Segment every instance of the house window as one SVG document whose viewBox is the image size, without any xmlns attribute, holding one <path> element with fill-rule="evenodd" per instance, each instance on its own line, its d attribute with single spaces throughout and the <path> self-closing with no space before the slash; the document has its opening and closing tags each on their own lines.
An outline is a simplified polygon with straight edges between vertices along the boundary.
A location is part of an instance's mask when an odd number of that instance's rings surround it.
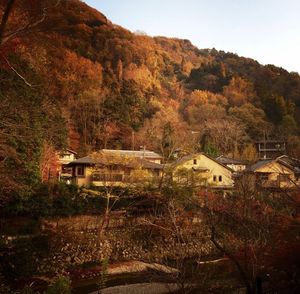
<svg viewBox="0 0 300 294">
<path fill-rule="evenodd" d="M 222 182 L 222 176 L 219 176 L 219 182 Z"/>
<path fill-rule="evenodd" d="M 196 165 L 197 165 L 197 159 L 193 159 L 193 164 Z"/>
<path fill-rule="evenodd" d="M 215 174 L 213 177 L 213 181 L 216 182 L 217 182 L 217 176 Z"/>
<path fill-rule="evenodd" d="M 278 178 L 279 182 L 283 182 L 284 183 L 289 182 L 289 175 L 287 174 L 281 174 L 277 176 L 279 177 Z"/>
<path fill-rule="evenodd" d="M 266 181 L 270 178 L 269 177 L 268 173 L 261 173 L 260 176 L 260 180 L 265 181 Z"/>
<path fill-rule="evenodd" d="M 62 165 L 62 174 L 72 174 L 72 168 L 67 166 Z"/>
<path fill-rule="evenodd" d="M 82 166 L 78 166 L 77 169 L 77 176 L 84 176 L 84 167 Z"/>
</svg>

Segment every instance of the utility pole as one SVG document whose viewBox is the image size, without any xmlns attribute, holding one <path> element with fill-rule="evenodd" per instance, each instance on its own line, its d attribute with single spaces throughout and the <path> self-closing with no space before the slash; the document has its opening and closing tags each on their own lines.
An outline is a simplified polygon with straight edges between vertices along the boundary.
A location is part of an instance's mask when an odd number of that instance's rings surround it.
<svg viewBox="0 0 300 294">
<path fill-rule="evenodd" d="M 265 160 L 267 156 L 266 153 L 266 132 L 264 129 L 264 158 Z"/>
</svg>

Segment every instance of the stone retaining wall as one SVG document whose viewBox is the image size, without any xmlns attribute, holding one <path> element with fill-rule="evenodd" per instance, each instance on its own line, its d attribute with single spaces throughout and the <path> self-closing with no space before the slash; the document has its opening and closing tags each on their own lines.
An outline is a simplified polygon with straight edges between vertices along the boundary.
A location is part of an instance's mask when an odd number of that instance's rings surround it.
<svg viewBox="0 0 300 294">
<path fill-rule="evenodd" d="M 72 268 L 86 264 L 106 260 L 110 263 L 119 261 L 140 260 L 151 262 L 159 262 L 165 258 L 178 259 L 191 257 L 197 255 L 207 255 L 211 253 L 212 249 L 209 239 L 205 231 L 200 222 L 191 221 L 192 228 L 184 238 L 183 240 L 179 240 L 177 235 L 173 232 L 164 232 L 164 230 L 157 229 L 145 224 L 145 219 L 141 217 L 128 217 L 123 213 L 112 214 L 107 228 L 100 238 L 99 233 L 99 229 L 103 220 L 102 216 L 80 216 L 64 218 L 50 219 L 44 219 L 42 223 L 40 235 L 47 239 L 47 249 L 42 255 L 38 252 L 32 252 L 32 262 L 37 263 L 38 274 L 43 274 L 51 272 L 55 272 L 60 273 Z"/>
</svg>

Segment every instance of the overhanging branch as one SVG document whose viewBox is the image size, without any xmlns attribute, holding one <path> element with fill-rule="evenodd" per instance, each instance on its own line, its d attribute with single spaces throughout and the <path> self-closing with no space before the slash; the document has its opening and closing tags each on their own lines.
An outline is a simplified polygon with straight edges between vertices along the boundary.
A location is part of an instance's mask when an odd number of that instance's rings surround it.
<svg viewBox="0 0 300 294">
<path fill-rule="evenodd" d="M 20 79 L 24 81 L 24 82 L 27 86 L 32 87 L 32 84 L 27 81 L 25 77 L 20 74 L 10 63 L 8 59 L 1 53 L 0 54 L 1 56 L 5 62 L 9 67 Z"/>
<path fill-rule="evenodd" d="M 10 0 L 6 8 L 1 21 L 0 28 L 0 46 L 1 46 L 20 34 L 23 34 L 30 31 L 33 27 L 34 28 L 40 24 L 45 20 L 47 15 L 47 11 L 49 8 L 53 8 L 58 6 L 61 0 L 57 0 L 56 4 L 52 6 L 46 7 L 43 8 L 41 17 L 33 22 L 29 23 L 26 25 L 12 32 L 5 35 L 4 33 L 8 18 L 12 10 L 15 0 Z"/>
</svg>

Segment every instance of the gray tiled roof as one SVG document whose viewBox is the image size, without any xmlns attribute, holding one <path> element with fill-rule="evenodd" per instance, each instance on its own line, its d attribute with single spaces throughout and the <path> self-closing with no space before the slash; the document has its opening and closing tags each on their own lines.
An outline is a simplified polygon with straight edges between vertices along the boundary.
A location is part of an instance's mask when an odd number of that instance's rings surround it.
<svg viewBox="0 0 300 294">
<path fill-rule="evenodd" d="M 220 156 L 216 158 L 217 161 L 222 163 L 225 164 L 231 164 L 242 165 L 246 165 L 246 162 L 242 160 L 235 159 L 223 156 Z"/>
<path fill-rule="evenodd" d="M 290 157 L 286 155 L 284 155 L 277 158 L 277 161 L 282 163 L 288 166 L 294 170 L 295 172 L 295 173 L 299 174 L 300 172 L 300 160 L 295 158 Z"/>
<path fill-rule="evenodd" d="M 132 156 L 130 161 L 124 161 L 124 165 L 129 167 L 133 167 L 137 165 L 135 164 L 140 164 L 143 168 L 148 169 L 163 169 L 165 165 L 161 164 L 155 163 L 145 159 L 137 157 Z M 87 157 L 80 158 L 68 164 L 71 166 L 74 165 L 88 165 L 103 164 L 104 166 L 108 162 L 104 159 L 102 163 L 101 156 L 100 155 L 97 159 L 97 156 L 85 156 Z M 120 161 L 120 158 L 116 158 L 116 162 L 114 162 L 113 158 L 110 162 L 110 164 L 116 165 L 121 164 L 122 166 L 122 161 Z"/>
<path fill-rule="evenodd" d="M 253 172 L 262 167 L 267 165 L 268 164 L 274 160 L 262 160 L 260 161 L 259 161 L 252 165 L 248 167 L 247 171 L 251 171 Z"/>
<path fill-rule="evenodd" d="M 69 165 L 84 164 L 96 164 L 97 162 L 98 161 L 94 158 L 90 156 L 85 156 L 87 157 L 80 158 L 75 160 L 70 163 L 69 164 Z"/>
<path fill-rule="evenodd" d="M 117 150 L 107 149 L 103 149 L 102 152 L 116 154 L 122 156 L 134 157 L 147 158 L 156 158 L 161 159 L 162 157 L 162 156 L 155 152 L 147 150 Z"/>
<path fill-rule="evenodd" d="M 268 163 L 273 162 L 278 162 L 278 163 L 287 167 L 292 170 L 296 173 L 298 174 L 300 171 L 300 160 L 294 158 L 288 157 L 290 156 L 282 155 L 284 156 L 279 156 L 279 157 L 275 159 L 263 160 L 259 161 L 252 165 L 247 169 L 247 171 L 251 171 L 253 172 L 262 167 L 267 165 Z"/>
<path fill-rule="evenodd" d="M 270 160 L 265 160 L 259 161 L 248 168 L 247 171 L 251 171 L 254 172 L 258 169 L 266 165 L 271 162 L 277 162 L 282 165 L 285 166 L 291 170 L 297 173 L 298 173 L 299 169 L 297 166 L 294 166 L 289 163 L 277 158 L 278 159 Z"/>
<path fill-rule="evenodd" d="M 163 166 L 165 165 L 156 163 L 143 159 L 138 160 L 141 162 L 143 168 L 148 169 L 162 169 L 165 167 Z"/>
</svg>

